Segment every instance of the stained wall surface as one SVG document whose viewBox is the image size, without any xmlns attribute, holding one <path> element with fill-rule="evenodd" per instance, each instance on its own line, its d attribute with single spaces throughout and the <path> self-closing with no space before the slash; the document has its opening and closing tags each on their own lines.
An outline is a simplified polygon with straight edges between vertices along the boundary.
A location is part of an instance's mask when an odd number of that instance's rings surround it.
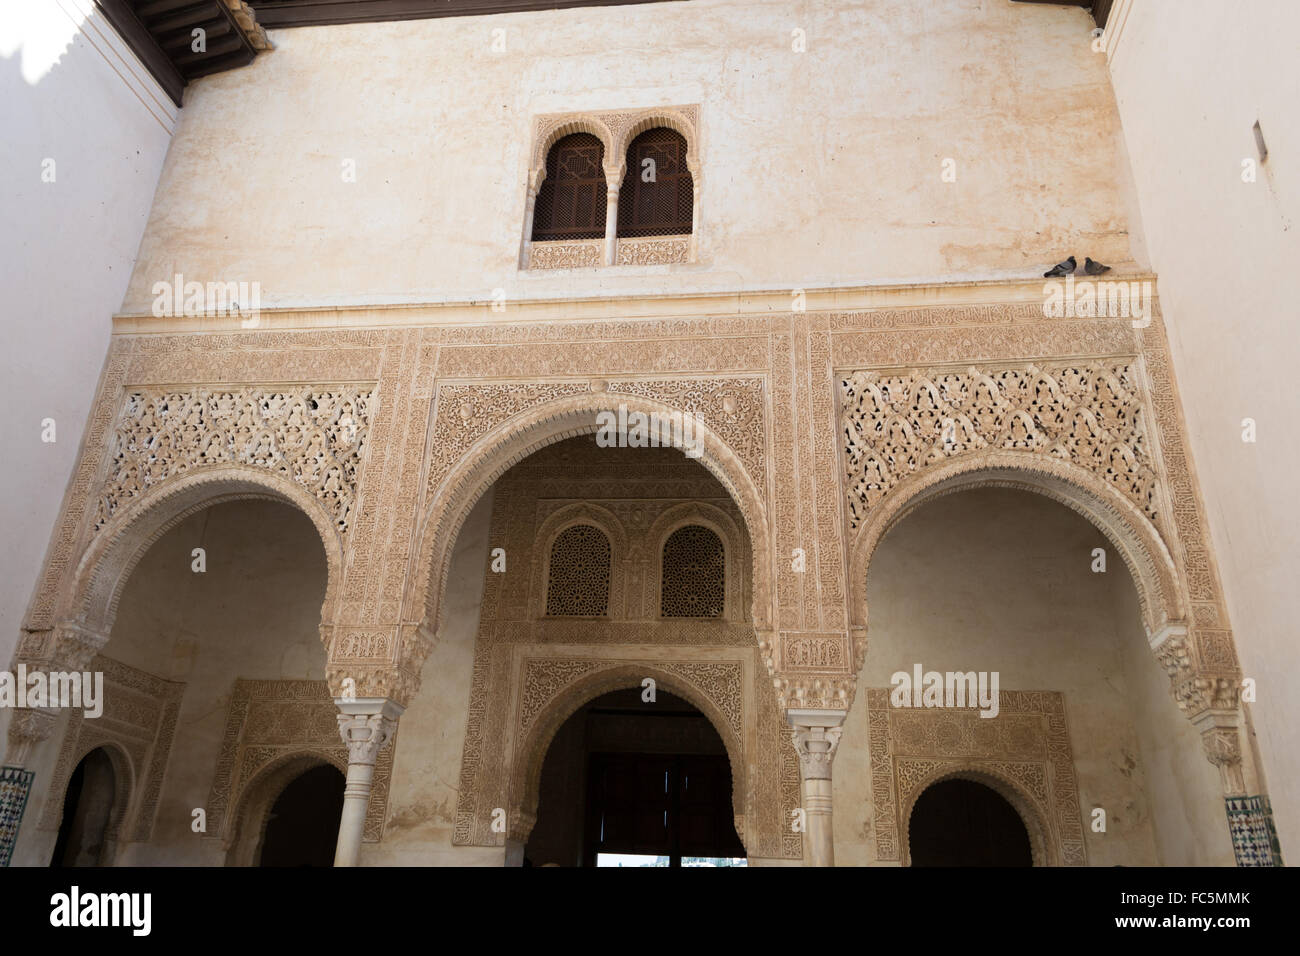
<svg viewBox="0 0 1300 956">
<path fill-rule="evenodd" d="M 0 370 L 8 412 L 5 433 L 9 466 L 0 471 L 0 501 L 5 502 L 6 546 L 0 550 L 0 659 L 10 660 L 76 457 L 109 339 L 112 315 L 122 302 L 178 112 L 89 0 L 53 0 L 36 4 L 5 4 L 0 13 L 0 112 L 5 132 L 0 141 L 0 181 L 5 182 L 4 229 L 0 231 L 0 269 L 6 301 L 0 309 Z M 54 442 L 43 441 L 47 418 L 54 420 Z M 7 722 L 7 710 L 0 709 L 0 738 Z"/>
<path fill-rule="evenodd" d="M 1109 63 L 1153 267 L 1160 274 L 1160 294 L 1196 466 L 1244 674 L 1257 682 L 1257 701 L 1247 706 L 1257 732 L 1284 857 L 1300 848 L 1300 701 L 1292 685 L 1299 660 L 1288 601 L 1300 571 L 1294 487 L 1300 468 L 1300 448 L 1290 432 L 1297 401 L 1290 380 L 1300 315 L 1287 281 L 1300 254 L 1300 177 L 1296 160 L 1300 139 L 1293 94 L 1300 82 L 1300 7 L 1288 0 L 1267 0 L 1229 7 L 1211 0 L 1126 0 L 1115 5 L 1109 35 Z M 1269 156 L 1261 163 L 1252 128 L 1259 121 Z M 1258 440 L 1243 442 L 1244 421 L 1254 420 Z"/>
<path fill-rule="evenodd" d="M 276 48 L 247 68 L 209 78 L 192 89 L 164 172 L 124 311 L 149 313 L 157 281 L 260 281 L 262 307 L 489 300 L 498 288 L 510 299 L 824 286 L 1036 275 L 1071 252 L 1120 265 L 1132 260 L 1122 147 L 1103 57 L 1090 52 L 1092 20 L 1083 9 L 960 0 L 793 7 L 777 0 L 696 1 L 271 31 Z M 638 108 L 698 103 L 701 201 L 698 264 L 534 272 L 518 270 L 534 116 L 547 113 Z M 955 160 L 956 181 L 943 181 L 947 158 Z M 505 52 L 491 49 L 497 29 L 504 30 Z"/>
</svg>

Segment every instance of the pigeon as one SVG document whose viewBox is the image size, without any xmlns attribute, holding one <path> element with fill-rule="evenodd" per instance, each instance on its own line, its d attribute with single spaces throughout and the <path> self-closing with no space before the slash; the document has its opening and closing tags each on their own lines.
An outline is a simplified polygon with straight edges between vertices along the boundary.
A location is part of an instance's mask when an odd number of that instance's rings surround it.
<svg viewBox="0 0 1300 956">
<path fill-rule="evenodd" d="M 1085 273 L 1089 275 L 1099 275 L 1110 270 L 1110 267 L 1099 262 L 1093 260 L 1089 257 L 1085 257 Z"/>
<path fill-rule="evenodd" d="M 1044 278 L 1059 277 L 1073 274 L 1076 268 L 1077 264 L 1075 257 L 1072 254 L 1068 259 L 1059 263 L 1043 274 Z"/>
</svg>

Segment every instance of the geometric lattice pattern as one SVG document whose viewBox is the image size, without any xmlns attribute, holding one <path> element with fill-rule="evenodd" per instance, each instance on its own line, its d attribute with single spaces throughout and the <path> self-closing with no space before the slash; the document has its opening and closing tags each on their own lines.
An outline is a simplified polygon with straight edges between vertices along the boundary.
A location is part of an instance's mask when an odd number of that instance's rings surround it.
<svg viewBox="0 0 1300 956">
<path fill-rule="evenodd" d="M 552 146 L 547 158 L 546 175 L 538 191 L 534 208 L 533 241 L 565 239 L 604 238 L 606 226 L 607 188 L 603 165 L 603 144 L 599 138 L 588 133 L 578 133 L 564 137 Z"/>
<path fill-rule="evenodd" d="M 182 392 L 136 390 L 127 395 L 113 434 L 110 472 L 96 510 L 95 531 L 104 525 L 119 507 L 165 479 L 201 465 L 240 464 L 265 468 L 306 487 L 327 507 L 340 533 L 347 532 L 355 499 L 358 473 L 370 422 L 371 390 L 351 388 L 325 391 L 307 385 L 282 390 L 197 388 Z"/>
<path fill-rule="evenodd" d="M 626 156 L 626 172 L 619 194 L 618 223 L 617 236 L 623 237 L 663 236 L 689 234 L 692 229 L 693 207 L 693 180 L 686 161 L 687 143 L 681 134 L 669 128 L 655 128 L 641 133 L 629 146 Z"/>
<path fill-rule="evenodd" d="M 1083 467 L 1107 481 L 1155 522 L 1157 478 L 1147 442 L 1136 375 L 1131 361 L 1068 363 L 986 370 L 933 369 L 895 373 L 856 371 L 841 379 L 842 405 L 841 434 L 845 445 L 851 529 L 863 525 L 867 513 L 896 484 L 910 474 L 975 449 L 1016 450 L 1055 457 Z"/>
<path fill-rule="evenodd" d="M 0 867 L 7 867 L 11 859 L 19 828 L 35 772 L 15 767 L 0 767 Z"/>
<path fill-rule="evenodd" d="M 1274 824 L 1270 804 L 1266 796 L 1238 796 L 1225 798 L 1231 837 L 1237 865 L 1244 867 L 1283 867 L 1281 851 Z"/>
<path fill-rule="evenodd" d="M 611 546 L 604 533 L 591 525 L 575 525 L 562 532 L 553 542 L 550 558 L 546 614 L 551 615 L 580 616 L 602 616 L 608 613 L 611 573 Z"/>
<path fill-rule="evenodd" d="M 700 618 L 721 617 L 725 607 L 725 554 L 722 542 L 712 530 L 701 526 L 686 526 L 675 531 L 665 543 L 663 554 L 661 611 L 662 617 L 693 617 Z"/>
</svg>

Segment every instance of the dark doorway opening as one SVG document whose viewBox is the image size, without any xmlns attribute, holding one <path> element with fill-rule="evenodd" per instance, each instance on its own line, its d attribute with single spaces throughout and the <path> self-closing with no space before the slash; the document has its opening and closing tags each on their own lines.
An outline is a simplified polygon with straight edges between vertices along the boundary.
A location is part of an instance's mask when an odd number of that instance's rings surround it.
<svg viewBox="0 0 1300 956">
<path fill-rule="evenodd" d="M 92 867 L 109 863 L 109 828 L 116 798 L 116 775 L 110 758 L 103 748 L 96 748 L 84 757 L 71 775 L 65 795 L 62 818 L 50 865 L 54 867 Z"/>
<path fill-rule="evenodd" d="M 1018 812 L 1007 800 L 990 787 L 963 778 L 940 781 L 926 789 L 915 802 L 909 825 L 909 846 L 912 866 L 1032 866 L 1032 854 L 1029 834 Z"/>
<path fill-rule="evenodd" d="M 263 840 L 259 863 L 262 867 L 328 867 L 333 865 L 344 795 L 345 777 L 334 766 L 322 765 L 305 772 L 288 784 L 272 806 Z"/>
<path fill-rule="evenodd" d="M 589 703 L 569 718 L 552 741 L 542 768 L 537 821 L 525 850 L 525 865 L 600 866 L 745 866 L 745 850 L 735 831 L 730 762 L 722 740 L 708 719 L 686 701 L 659 690 L 654 703 L 643 701 L 639 688 L 607 694 Z"/>
</svg>

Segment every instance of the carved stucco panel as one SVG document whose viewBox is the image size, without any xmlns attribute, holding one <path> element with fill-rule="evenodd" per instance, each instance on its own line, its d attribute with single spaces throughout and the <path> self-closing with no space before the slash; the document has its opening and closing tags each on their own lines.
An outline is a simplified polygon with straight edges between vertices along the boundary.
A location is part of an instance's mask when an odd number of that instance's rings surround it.
<svg viewBox="0 0 1300 956">
<path fill-rule="evenodd" d="M 957 775 L 1011 786 L 1009 792 L 1001 787 L 1025 820 L 1027 830 L 1044 844 L 1035 848 L 1035 863 L 1074 866 L 1087 865 L 1082 817 L 1078 801 L 1078 789 L 1062 694 L 1048 691 L 1002 691 L 997 717 L 982 717 L 977 708 L 892 708 L 889 688 L 867 689 L 871 784 L 875 817 L 876 858 L 881 861 L 908 861 L 906 842 L 908 818 L 917 797 L 933 782 Z"/>
<path fill-rule="evenodd" d="M 117 782 L 125 792 L 124 806 L 114 809 L 123 813 L 119 839 L 146 842 L 152 832 L 185 684 L 168 681 L 101 655 L 91 661 L 87 670 L 104 674 L 103 714 L 88 721 L 81 710 L 72 710 L 50 782 L 46 804 L 38 825 L 42 830 L 58 829 L 68 782 L 80 759 L 99 746 L 118 746 L 130 759 L 131 780 Z"/>
<path fill-rule="evenodd" d="M 235 838 L 236 814 L 247 788 L 264 769 L 296 754 L 319 754 L 346 775 L 349 756 L 339 734 L 337 708 L 325 681 L 303 680 L 239 680 L 235 681 L 226 727 L 206 807 L 210 833 L 230 842 Z M 397 736 L 378 754 L 364 829 L 364 842 L 379 842 L 383 832 Z"/>
</svg>

